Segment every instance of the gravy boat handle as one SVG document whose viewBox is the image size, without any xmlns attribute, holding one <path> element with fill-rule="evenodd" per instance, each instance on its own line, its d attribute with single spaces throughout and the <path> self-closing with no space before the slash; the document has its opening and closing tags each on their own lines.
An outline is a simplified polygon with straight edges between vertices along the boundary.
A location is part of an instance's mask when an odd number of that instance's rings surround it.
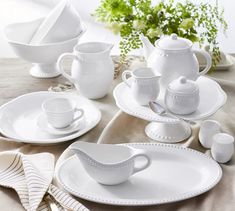
<svg viewBox="0 0 235 211">
<path fill-rule="evenodd" d="M 133 175 L 134 174 L 145 169 L 150 166 L 151 162 L 151 158 L 150 157 L 146 152 L 146 150 L 140 149 L 135 149 L 134 156 L 133 154 L 133 159 L 135 159 L 139 157 L 143 157 L 147 160 L 146 161 L 143 165 L 140 166 L 136 166 L 135 164 L 133 171 Z"/>
</svg>

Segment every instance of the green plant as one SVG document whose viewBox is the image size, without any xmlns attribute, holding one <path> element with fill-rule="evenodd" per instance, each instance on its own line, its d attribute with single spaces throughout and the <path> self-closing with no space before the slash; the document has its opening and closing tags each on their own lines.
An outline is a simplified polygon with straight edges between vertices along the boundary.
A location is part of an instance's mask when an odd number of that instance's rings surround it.
<svg viewBox="0 0 235 211">
<path fill-rule="evenodd" d="M 120 33 L 121 39 L 120 44 L 121 56 L 124 61 L 127 54 L 133 49 L 138 49 L 142 45 L 138 36 L 142 33 L 149 38 L 153 44 L 161 35 L 170 35 L 171 33 L 175 33 L 182 37 L 189 39 L 193 42 L 197 42 L 201 45 L 206 44 L 210 46 L 210 49 L 213 53 L 213 67 L 217 64 L 220 59 L 219 45 L 217 41 L 217 35 L 220 26 L 225 32 L 227 28 L 227 24 L 223 16 L 224 11 L 218 8 L 217 4 L 214 6 L 208 3 L 193 3 L 192 1 L 186 0 L 183 4 L 174 0 L 170 0 L 166 2 L 161 1 L 155 5 L 152 4 L 151 0 L 102 0 L 100 5 L 93 14 L 97 19 L 97 20 L 106 24 L 115 34 Z"/>
</svg>

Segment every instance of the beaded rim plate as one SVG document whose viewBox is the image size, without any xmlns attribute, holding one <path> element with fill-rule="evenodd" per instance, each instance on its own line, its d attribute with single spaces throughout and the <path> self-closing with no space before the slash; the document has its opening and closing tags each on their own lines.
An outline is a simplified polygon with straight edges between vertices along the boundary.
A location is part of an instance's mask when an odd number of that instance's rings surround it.
<svg viewBox="0 0 235 211">
<path fill-rule="evenodd" d="M 61 162 L 56 169 L 55 177 L 60 185 L 67 191 L 75 196 L 91 201 L 104 204 L 119 205 L 138 206 L 163 204 L 173 202 L 184 200 L 201 194 L 213 188 L 220 180 L 222 176 L 222 171 L 220 166 L 212 159 L 208 156 L 192 149 L 180 147 L 175 145 L 152 143 L 134 143 L 130 144 L 123 144 L 133 147 L 147 150 L 152 158 L 152 163 L 150 167 L 135 175 L 131 176 L 129 180 L 119 185 L 111 186 L 102 185 L 96 182 L 87 174 L 78 158 L 74 155 Z"/>
</svg>

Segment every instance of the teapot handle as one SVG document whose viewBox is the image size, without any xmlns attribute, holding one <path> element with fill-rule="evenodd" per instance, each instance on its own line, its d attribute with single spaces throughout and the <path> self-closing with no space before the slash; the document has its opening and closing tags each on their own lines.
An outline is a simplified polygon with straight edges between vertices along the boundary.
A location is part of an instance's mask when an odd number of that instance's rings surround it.
<svg viewBox="0 0 235 211">
<path fill-rule="evenodd" d="M 198 76 L 201 76 L 206 74 L 210 69 L 212 64 L 212 60 L 210 54 L 207 52 L 203 50 L 193 50 L 194 53 L 198 53 L 203 55 L 206 59 L 206 63 L 207 63 L 205 68 L 200 72 L 199 72 Z"/>
<path fill-rule="evenodd" d="M 71 76 L 65 72 L 63 66 L 63 62 L 65 58 L 70 58 L 78 60 L 78 57 L 72 53 L 64 53 L 61 55 L 60 56 L 57 61 L 57 63 L 60 73 L 67 79 L 74 84 L 76 83 L 75 79 L 71 78 L 73 77 Z"/>
</svg>

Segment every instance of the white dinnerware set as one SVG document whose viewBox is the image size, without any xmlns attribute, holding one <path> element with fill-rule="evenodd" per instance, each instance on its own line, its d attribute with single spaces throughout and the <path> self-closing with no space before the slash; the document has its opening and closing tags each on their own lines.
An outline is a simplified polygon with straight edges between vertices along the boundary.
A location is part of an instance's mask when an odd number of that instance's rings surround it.
<svg viewBox="0 0 235 211">
<path fill-rule="evenodd" d="M 114 77 L 114 66 L 110 54 L 113 44 L 98 42 L 90 42 L 77 44 L 79 39 L 85 30 L 81 20 L 76 11 L 68 1 L 64 0 L 59 3 L 47 17 L 26 23 L 19 23 L 8 25 L 5 31 L 9 43 L 20 57 L 35 64 L 30 71 L 32 76 L 43 78 L 55 77 L 61 74 L 71 82 L 82 95 L 72 92 L 36 92 L 23 95 L 11 101 L 0 107 L 0 130 L 1 134 L 16 141 L 37 144 L 55 144 L 74 139 L 82 135 L 97 125 L 101 118 L 101 113 L 88 99 L 98 99 L 104 97 L 108 92 Z M 56 166 L 55 177 L 61 186 L 73 195 L 95 202 L 116 205 L 147 205 L 162 204 L 187 199 L 203 193 L 209 190 L 219 182 L 222 176 L 222 171 L 218 163 L 206 155 L 191 149 L 177 146 L 172 144 L 150 143 L 112 145 L 81 142 L 74 142 L 67 150 L 75 154 Z M 211 57 L 207 52 L 200 50 L 192 50 L 192 43 L 188 40 L 173 34 L 157 40 L 154 47 L 145 36 L 141 36 L 148 66 L 124 71 L 122 75 L 123 82 L 116 86 L 113 93 L 117 106 L 123 111 L 131 115 L 151 122 L 145 128 L 146 135 L 154 140 L 166 143 L 176 143 L 187 139 L 191 134 L 191 126 L 197 121 L 207 118 L 213 114 L 226 103 L 227 96 L 218 83 L 204 76 L 211 67 Z M 233 137 L 221 132 L 220 125 L 212 120 L 203 122 L 199 136 L 201 144 L 207 148 L 211 148 L 212 155 L 215 160 L 222 163 L 227 162 L 233 154 Z M 205 69 L 199 73 L 199 65 L 195 53 L 199 54 L 205 58 L 206 62 Z M 67 58 L 72 58 L 71 75 L 64 71 L 63 62 Z"/>
<path fill-rule="evenodd" d="M 189 123 L 193 124 L 197 121 L 204 119 L 212 115 L 225 104 L 227 97 L 225 93 L 217 82 L 202 75 L 207 73 L 211 66 L 211 57 L 205 50 L 192 50 L 192 42 L 184 38 L 180 38 L 175 34 L 163 37 L 156 41 L 154 47 L 150 42 L 147 37 L 140 36 L 143 44 L 144 52 L 147 63 L 145 74 L 140 71 L 144 72 L 144 68 L 137 69 L 132 72 L 123 72 L 123 83 L 121 83 L 114 89 L 114 96 L 118 107 L 125 112 L 129 114 L 152 122 L 145 127 L 146 135 L 154 140 L 167 143 L 174 143 L 182 141 L 188 138 L 191 134 L 191 128 Z M 199 73 L 199 64 L 194 53 L 201 54 L 207 62 L 206 67 Z M 127 74 L 131 76 L 129 79 L 126 79 Z"/>
<path fill-rule="evenodd" d="M 218 163 L 205 154 L 189 149 L 170 144 L 150 143 L 111 145 L 82 142 L 75 142 L 60 156 L 68 158 L 57 165 L 56 178 L 59 184 L 70 193 L 81 198 L 100 203 L 116 205 L 150 205 L 168 203 L 189 198 L 207 191 L 216 185 L 222 177 L 222 171 Z M 145 129 L 147 135 L 152 139 L 163 142 L 174 143 L 182 141 L 191 135 L 191 125 L 212 115 L 225 104 L 227 96 L 216 81 L 203 76 L 209 69 L 211 65 L 211 59 L 208 53 L 201 51 L 191 51 L 192 43 L 185 39 L 173 35 L 165 37 L 156 42 L 156 50 L 143 36 L 142 39 L 145 45 L 145 54 L 150 53 L 151 61 L 148 61 L 148 67 L 137 68 L 132 71 L 127 70 L 122 73 L 123 82 L 117 85 L 113 93 L 117 106 L 123 111 L 133 116 L 152 121 Z M 233 144 L 233 140 L 230 136 L 223 133 L 215 132 L 217 127 L 212 127 L 209 133 L 208 128 L 204 130 L 205 121 L 200 130 L 202 142 L 211 142 L 212 132 L 217 134 L 213 136 L 212 153 L 213 158 L 219 162 L 225 161 L 225 157 L 230 159 L 232 150 L 225 152 L 227 148 Z M 208 62 L 207 67 L 199 74 L 199 65 L 193 52 L 201 52 Z M 64 73 L 67 78 L 74 83 L 80 84 L 79 80 L 75 82 L 77 76 L 74 72 L 79 64 L 72 68 L 72 77 Z M 79 63 L 81 59 L 76 51 L 70 55 Z M 80 181 L 75 183 L 72 178 Z"/>
</svg>

